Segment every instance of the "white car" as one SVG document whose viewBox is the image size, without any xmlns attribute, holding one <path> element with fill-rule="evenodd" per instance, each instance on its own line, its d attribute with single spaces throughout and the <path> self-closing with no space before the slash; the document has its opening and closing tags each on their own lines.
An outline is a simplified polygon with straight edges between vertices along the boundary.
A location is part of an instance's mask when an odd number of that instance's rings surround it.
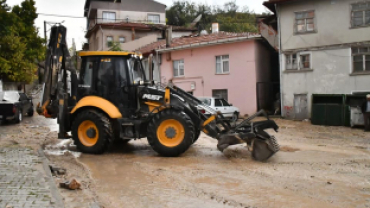
<svg viewBox="0 0 370 208">
<path fill-rule="evenodd" d="M 222 98 L 206 97 L 198 97 L 198 99 L 216 111 L 220 111 L 223 115 L 226 118 L 230 118 L 234 121 L 238 119 L 240 111 L 239 110 L 237 107 L 232 106 L 232 104 L 229 104 L 226 100 Z M 207 115 L 207 112 L 205 112 L 203 113 Z"/>
</svg>

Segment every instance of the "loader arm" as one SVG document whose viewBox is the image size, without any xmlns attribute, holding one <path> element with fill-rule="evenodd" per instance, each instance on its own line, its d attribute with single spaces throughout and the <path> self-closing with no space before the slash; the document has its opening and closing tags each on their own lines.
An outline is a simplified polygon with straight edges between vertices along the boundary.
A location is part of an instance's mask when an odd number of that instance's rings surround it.
<svg viewBox="0 0 370 208">
<path fill-rule="evenodd" d="M 45 65 L 44 72 L 39 74 L 39 80 L 42 85 L 43 83 L 42 97 L 36 109 L 39 115 L 41 115 L 47 118 L 58 118 L 60 136 L 64 136 L 69 127 L 69 122 L 66 121 L 69 119 L 69 108 L 75 106 L 76 102 L 77 86 L 77 77 L 76 70 L 72 64 L 66 40 L 67 29 L 59 23 L 51 28 L 50 36 L 45 59 Z"/>
<path fill-rule="evenodd" d="M 209 136 L 218 140 L 218 148 L 221 152 L 229 146 L 246 142 L 252 152 L 253 157 L 257 160 L 263 161 L 269 158 L 279 150 L 279 146 L 275 138 L 263 130 L 273 129 L 277 132 L 279 128 L 275 122 L 269 118 L 264 110 L 262 110 L 242 121 L 237 123 L 231 123 L 230 120 L 224 118 L 221 112 L 216 112 L 201 101 L 192 95 L 175 86 L 166 86 L 164 94 L 164 102 L 163 109 L 169 106 L 175 108 L 180 108 L 180 110 L 186 113 L 192 120 L 198 131 L 202 131 Z M 198 111 L 197 107 L 202 108 L 212 115 L 208 117 Z M 264 116 L 266 120 L 254 122 L 251 121 L 259 116 Z M 179 98 L 180 100 L 176 99 L 174 98 Z"/>
</svg>

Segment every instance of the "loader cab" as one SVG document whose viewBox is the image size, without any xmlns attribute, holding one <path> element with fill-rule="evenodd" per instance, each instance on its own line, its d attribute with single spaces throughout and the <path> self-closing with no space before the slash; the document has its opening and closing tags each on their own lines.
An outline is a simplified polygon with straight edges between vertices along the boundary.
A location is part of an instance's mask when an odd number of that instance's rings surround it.
<svg viewBox="0 0 370 208">
<path fill-rule="evenodd" d="M 132 115 L 132 112 L 136 110 L 137 102 L 136 96 L 137 96 L 136 87 L 138 83 L 146 80 L 145 75 L 140 58 L 136 54 L 127 52 L 93 51 L 86 52 L 79 52 L 82 60 L 80 72 L 79 81 L 77 92 L 77 101 L 86 96 L 97 96 L 106 99 L 116 106 L 124 117 L 127 116 Z"/>
</svg>

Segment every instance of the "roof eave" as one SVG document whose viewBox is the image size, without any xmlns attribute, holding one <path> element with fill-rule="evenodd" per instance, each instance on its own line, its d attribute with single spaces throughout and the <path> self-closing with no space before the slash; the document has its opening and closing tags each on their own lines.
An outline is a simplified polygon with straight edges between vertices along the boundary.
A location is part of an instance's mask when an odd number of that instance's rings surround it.
<svg viewBox="0 0 370 208">
<path fill-rule="evenodd" d="M 190 44 L 172 47 L 171 48 L 159 49 L 154 49 L 154 51 L 161 53 L 165 53 L 173 51 L 189 49 L 216 45 L 233 43 L 251 40 L 261 39 L 261 35 L 255 35 L 257 36 L 249 37 L 239 37 L 223 39 L 212 41 L 197 43 Z"/>
</svg>

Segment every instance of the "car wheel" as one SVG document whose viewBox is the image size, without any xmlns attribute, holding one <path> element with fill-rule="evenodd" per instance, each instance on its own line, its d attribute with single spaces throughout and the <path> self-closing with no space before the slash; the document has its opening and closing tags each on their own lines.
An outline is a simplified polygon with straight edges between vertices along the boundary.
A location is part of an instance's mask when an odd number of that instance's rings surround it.
<svg viewBox="0 0 370 208">
<path fill-rule="evenodd" d="M 20 123 L 22 121 L 23 117 L 22 113 L 22 109 L 19 109 L 17 114 L 15 120 L 16 123 Z"/>
<path fill-rule="evenodd" d="M 232 121 L 234 122 L 238 120 L 239 114 L 238 112 L 235 112 L 232 117 L 231 120 Z"/>
</svg>

